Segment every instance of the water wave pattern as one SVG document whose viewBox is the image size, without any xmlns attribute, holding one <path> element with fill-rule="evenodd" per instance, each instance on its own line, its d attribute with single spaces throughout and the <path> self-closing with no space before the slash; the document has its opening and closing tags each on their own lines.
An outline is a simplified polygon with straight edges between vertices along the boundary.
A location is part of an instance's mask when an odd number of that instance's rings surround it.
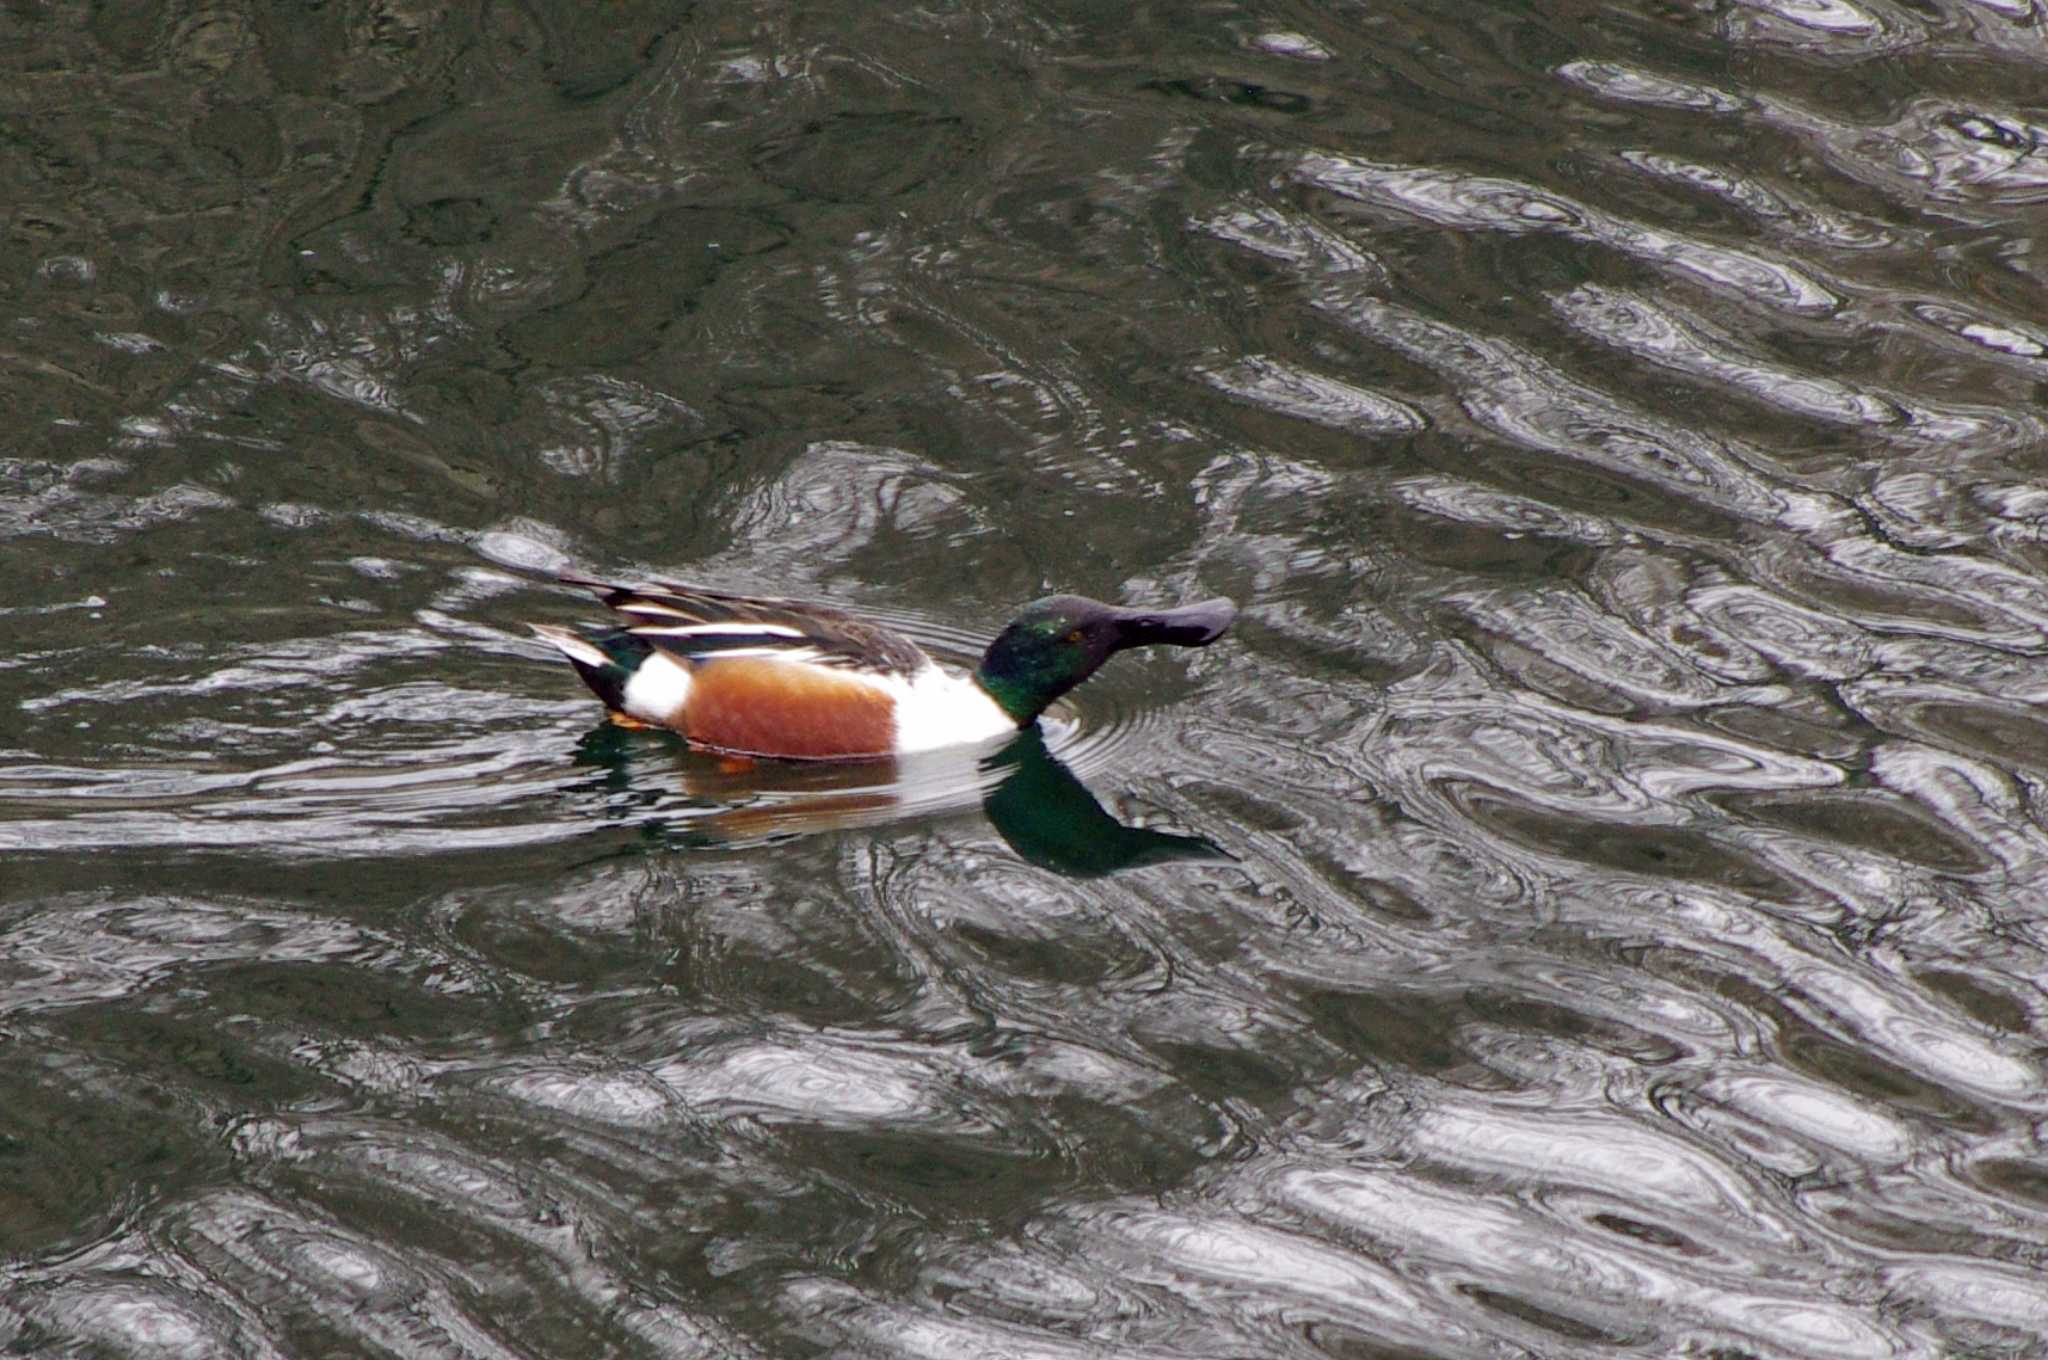
<svg viewBox="0 0 2048 1360">
<path fill-rule="evenodd" d="M 970 6 L 849 10 L 810 4 L 302 8 L 167 3 L 0 13 L 0 181 L 11 185 L 0 388 L 0 1144 L 6 1175 L 0 1345 L 27 1355 L 530 1356 L 2018 1357 L 2048 1352 L 2045 1002 L 2048 961 L 2048 496 L 2040 472 L 2048 303 L 2031 231 L 2043 194 L 2040 8 L 2029 0 L 1753 0 L 1695 8 Z M 964 661 L 1018 603 L 1055 588 L 1150 602 L 1233 595 L 1240 622 L 1209 650 L 1119 657 L 1053 718 L 1034 778 L 1067 801 L 1004 806 L 1016 767 L 979 754 L 908 770 L 738 770 L 614 729 L 523 622 L 591 618 L 561 570 L 840 600 Z"/>
</svg>

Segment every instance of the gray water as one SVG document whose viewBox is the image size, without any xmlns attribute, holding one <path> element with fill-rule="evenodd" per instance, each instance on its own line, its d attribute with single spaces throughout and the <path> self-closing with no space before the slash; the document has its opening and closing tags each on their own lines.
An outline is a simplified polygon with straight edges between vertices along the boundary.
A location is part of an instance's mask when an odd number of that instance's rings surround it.
<svg viewBox="0 0 2048 1360">
<path fill-rule="evenodd" d="M 191 4 L 15 2 L 0 28 L 0 1339 L 35 1356 L 2012 1357 L 2047 1354 L 2048 478 L 2043 476 L 2048 23 L 2035 0 L 1532 5 Z M 995 756 L 835 770 L 731 770 L 655 734 L 619 732 L 524 623 L 595 619 L 562 570 L 826 598 L 893 622 L 955 660 L 1050 589 L 1160 604 L 1228 593 L 1244 613 L 1214 648 L 1119 657 L 1036 738 Z"/>
</svg>

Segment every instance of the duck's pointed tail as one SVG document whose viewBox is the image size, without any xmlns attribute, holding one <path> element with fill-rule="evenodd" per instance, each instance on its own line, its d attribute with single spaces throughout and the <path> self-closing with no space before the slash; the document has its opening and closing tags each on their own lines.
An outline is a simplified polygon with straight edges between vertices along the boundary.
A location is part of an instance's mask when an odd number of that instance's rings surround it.
<svg viewBox="0 0 2048 1360">
<path fill-rule="evenodd" d="M 616 632 L 598 637 L 590 637 L 562 627 L 542 624 L 528 624 L 535 635 L 550 643 L 563 653 L 589 688 L 615 713 L 637 718 L 642 716 L 628 707 L 627 690 L 654 649 L 647 641 L 625 632 Z"/>
</svg>

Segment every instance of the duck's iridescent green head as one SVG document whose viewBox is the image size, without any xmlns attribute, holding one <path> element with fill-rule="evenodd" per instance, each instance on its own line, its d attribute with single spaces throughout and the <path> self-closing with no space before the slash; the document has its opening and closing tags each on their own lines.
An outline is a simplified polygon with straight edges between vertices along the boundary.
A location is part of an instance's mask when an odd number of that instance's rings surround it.
<svg viewBox="0 0 2048 1360">
<path fill-rule="evenodd" d="M 988 647 L 975 679 L 1021 727 L 1033 722 L 1053 701 L 1088 677 L 1113 654 L 1128 647 L 1161 644 L 1203 647 L 1223 634 L 1236 615 L 1234 603 L 1221 597 L 1172 610 L 1129 609 L 1069 595 L 1049 597 L 1028 605 Z"/>
</svg>

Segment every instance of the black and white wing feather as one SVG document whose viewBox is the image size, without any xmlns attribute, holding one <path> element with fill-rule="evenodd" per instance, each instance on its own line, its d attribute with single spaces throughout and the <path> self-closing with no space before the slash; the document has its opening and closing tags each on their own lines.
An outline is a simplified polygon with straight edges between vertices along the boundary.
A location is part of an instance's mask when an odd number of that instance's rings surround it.
<svg viewBox="0 0 2048 1360">
<path fill-rule="evenodd" d="M 751 656 L 909 676 L 932 663 L 911 639 L 830 606 L 779 598 L 740 596 L 669 582 L 630 586 L 565 575 L 564 582 L 588 589 L 628 620 L 625 631 L 690 661 Z"/>
</svg>

